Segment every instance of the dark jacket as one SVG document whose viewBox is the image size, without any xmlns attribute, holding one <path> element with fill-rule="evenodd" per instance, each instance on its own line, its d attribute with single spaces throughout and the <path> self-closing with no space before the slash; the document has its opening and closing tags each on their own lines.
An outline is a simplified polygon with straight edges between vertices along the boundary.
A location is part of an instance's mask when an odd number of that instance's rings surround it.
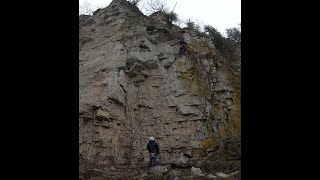
<svg viewBox="0 0 320 180">
<path fill-rule="evenodd" d="M 185 39 L 180 39 L 179 42 L 180 45 L 184 45 L 182 44 L 186 45 L 187 43 L 183 40 Z"/>
<path fill-rule="evenodd" d="M 149 152 L 150 153 L 155 153 L 159 154 L 159 147 L 157 142 L 153 141 L 149 141 L 149 143 L 147 145 L 147 149 Z"/>
</svg>

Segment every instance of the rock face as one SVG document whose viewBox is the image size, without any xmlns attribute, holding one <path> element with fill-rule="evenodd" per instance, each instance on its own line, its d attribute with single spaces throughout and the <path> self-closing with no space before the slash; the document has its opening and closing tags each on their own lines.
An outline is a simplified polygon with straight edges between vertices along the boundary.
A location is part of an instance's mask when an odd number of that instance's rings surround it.
<svg viewBox="0 0 320 180">
<path fill-rule="evenodd" d="M 79 72 L 80 80 L 79 90 L 80 94 L 79 121 L 80 154 L 81 158 L 94 161 L 100 164 L 133 162 L 137 163 L 143 161 L 146 151 L 146 145 L 150 136 L 154 136 L 160 147 L 161 163 L 175 163 L 184 152 L 193 156 L 202 146 L 202 141 L 209 137 L 213 137 L 217 140 L 219 148 L 225 148 L 230 140 L 232 145 L 235 141 L 240 142 L 240 60 L 230 63 L 226 58 L 217 58 L 217 51 L 212 43 L 189 29 L 183 35 L 188 43 L 188 56 L 176 57 L 179 47 L 177 39 L 181 34 L 180 28 L 167 22 L 165 18 L 160 13 L 146 17 L 134 6 L 125 0 L 113 0 L 108 7 L 95 12 L 93 16 L 80 15 L 79 20 Z"/>
</svg>

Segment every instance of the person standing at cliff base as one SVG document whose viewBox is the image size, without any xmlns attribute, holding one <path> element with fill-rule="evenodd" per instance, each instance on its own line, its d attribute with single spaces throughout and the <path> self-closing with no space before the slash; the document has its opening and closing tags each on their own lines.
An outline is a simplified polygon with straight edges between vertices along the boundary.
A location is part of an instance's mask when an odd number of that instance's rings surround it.
<svg viewBox="0 0 320 180">
<path fill-rule="evenodd" d="M 155 138 L 154 137 L 150 137 L 149 140 L 149 141 L 147 145 L 147 150 L 149 151 L 150 159 L 150 167 L 156 165 L 156 159 L 159 154 L 159 147 L 157 142 L 155 142 Z"/>
</svg>

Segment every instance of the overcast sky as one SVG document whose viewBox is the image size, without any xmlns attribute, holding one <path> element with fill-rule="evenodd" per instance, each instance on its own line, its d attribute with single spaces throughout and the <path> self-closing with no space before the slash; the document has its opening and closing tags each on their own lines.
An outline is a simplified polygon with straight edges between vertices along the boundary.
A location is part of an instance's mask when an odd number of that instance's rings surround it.
<svg viewBox="0 0 320 180">
<path fill-rule="evenodd" d="M 207 24 L 212 26 L 225 35 L 225 29 L 227 28 L 238 27 L 241 22 L 241 0 L 162 0 L 167 4 L 170 9 L 170 11 L 173 10 L 175 3 L 177 3 L 174 12 L 177 13 L 180 19 L 185 20 L 190 19 L 195 22 L 202 26 Z M 87 0 L 91 5 L 97 9 L 97 7 L 105 7 L 109 5 L 112 0 Z M 86 0 L 79 0 L 80 6 Z"/>
</svg>

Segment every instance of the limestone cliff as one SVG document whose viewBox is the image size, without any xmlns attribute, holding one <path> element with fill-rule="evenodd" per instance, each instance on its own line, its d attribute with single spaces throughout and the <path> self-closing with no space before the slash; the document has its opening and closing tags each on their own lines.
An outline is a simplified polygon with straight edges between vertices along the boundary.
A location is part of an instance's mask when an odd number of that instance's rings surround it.
<svg viewBox="0 0 320 180">
<path fill-rule="evenodd" d="M 183 34 L 180 28 L 167 22 L 161 14 L 155 13 L 149 17 L 145 16 L 134 6 L 125 0 L 113 0 L 108 7 L 97 11 L 91 16 L 80 15 L 79 20 L 79 71 L 80 81 L 79 87 L 80 95 L 79 120 L 80 155 L 82 159 L 91 160 L 99 164 L 137 162 L 143 159 L 148 138 L 153 135 L 159 143 L 162 163 L 173 163 L 183 154 L 194 156 L 211 148 L 223 150 L 231 150 L 235 156 L 240 157 L 240 73 L 240 53 L 238 59 L 230 60 L 217 55 L 218 51 L 210 41 L 191 30 L 185 29 Z M 179 50 L 178 37 L 182 34 L 188 43 L 188 56 L 175 57 Z"/>
</svg>

